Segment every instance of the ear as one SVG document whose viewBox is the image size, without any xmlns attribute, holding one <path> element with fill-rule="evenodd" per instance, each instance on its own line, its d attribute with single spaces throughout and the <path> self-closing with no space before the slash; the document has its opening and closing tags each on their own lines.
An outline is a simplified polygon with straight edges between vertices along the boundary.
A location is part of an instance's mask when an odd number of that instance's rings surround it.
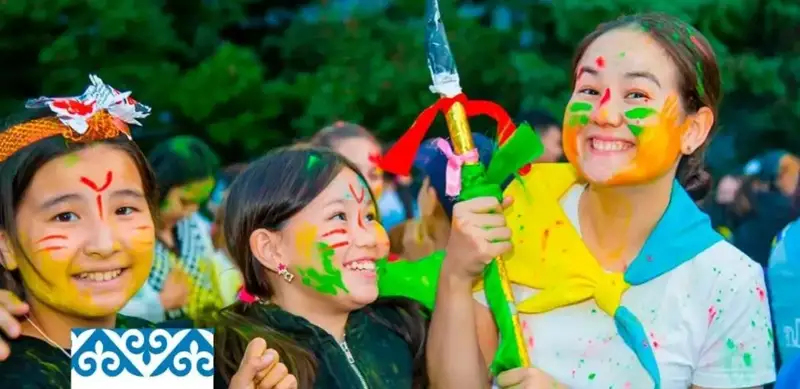
<svg viewBox="0 0 800 389">
<path fill-rule="evenodd" d="M 685 155 L 691 154 L 704 144 L 714 123 L 715 119 L 714 114 L 710 108 L 706 107 L 701 107 L 696 114 L 687 117 L 688 125 L 681 138 L 681 152 Z"/>
<path fill-rule="evenodd" d="M 7 270 L 12 271 L 18 269 L 18 265 L 12 251 L 11 246 L 5 231 L 0 231 L 0 264 Z"/>
<path fill-rule="evenodd" d="M 251 233 L 249 241 L 250 249 L 256 260 L 269 270 L 276 273 L 278 272 L 278 264 L 283 263 L 282 258 L 282 254 L 279 243 L 281 238 L 278 233 L 270 231 L 264 228 L 260 228 Z"/>
</svg>

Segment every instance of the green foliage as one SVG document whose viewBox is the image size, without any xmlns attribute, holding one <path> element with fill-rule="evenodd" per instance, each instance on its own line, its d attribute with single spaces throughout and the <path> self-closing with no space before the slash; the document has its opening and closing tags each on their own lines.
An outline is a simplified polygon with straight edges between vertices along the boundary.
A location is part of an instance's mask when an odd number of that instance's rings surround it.
<svg viewBox="0 0 800 389">
<path fill-rule="evenodd" d="M 318 21 L 310 22 L 298 17 L 284 28 L 240 29 L 241 21 L 257 19 L 276 2 L 249 0 L 189 0 L 181 2 L 158 0 L 13 0 L 0 7 L 0 46 L 4 54 L 0 108 L 7 113 L 17 110 L 25 97 L 76 94 L 85 86 L 90 71 L 122 90 L 132 89 L 136 98 L 154 108 L 155 116 L 147 121 L 149 132 L 160 127 L 181 133 L 195 133 L 227 152 L 229 161 L 255 155 L 269 148 L 310 136 L 319 128 L 337 119 L 361 122 L 387 140 L 393 140 L 413 122 L 417 114 L 437 98 L 428 91 L 430 81 L 423 49 L 424 1 L 396 0 L 385 12 L 347 15 L 324 5 Z M 794 127 L 800 120 L 799 82 L 800 44 L 794 37 L 800 21 L 800 4 L 793 0 L 597 0 L 557 0 L 550 3 L 525 0 L 483 1 L 489 10 L 501 5 L 512 9 L 515 23 L 506 31 L 489 27 L 489 17 L 474 19 L 458 18 L 454 0 L 439 0 L 466 93 L 473 98 L 496 100 L 514 114 L 521 108 L 543 108 L 560 117 L 570 92 L 571 62 L 575 44 L 601 22 L 634 12 L 654 10 L 675 14 L 695 25 L 711 42 L 722 66 L 726 96 L 720 122 L 725 132 L 738 134 L 740 161 L 767 146 L 800 147 L 800 133 Z M 491 131 L 493 124 L 487 119 L 473 121 L 474 129 Z M 520 48 L 520 33 L 532 36 L 533 47 Z M 168 123 L 158 119 L 167 111 L 173 119 Z M 442 120 L 434 131 L 443 134 Z"/>
</svg>

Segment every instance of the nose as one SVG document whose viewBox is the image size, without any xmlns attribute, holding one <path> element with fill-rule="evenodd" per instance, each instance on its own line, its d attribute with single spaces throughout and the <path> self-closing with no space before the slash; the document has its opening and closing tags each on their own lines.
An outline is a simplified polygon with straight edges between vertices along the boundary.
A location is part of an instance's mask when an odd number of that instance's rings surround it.
<svg viewBox="0 0 800 389">
<path fill-rule="evenodd" d="M 117 249 L 113 230 L 107 222 L 102 221 L 98 221 L 94 230 L 85 248 L 86 253 L 90 256 L 98 258 L 106 258 L 112 255 Z"/>
<path fill-rule="evenodd" d="M 614 97 L 609 89 L 605 89 L 597 107 L 590 115 L 590 120 L 599 127 L 610 127 L 615 128 L 621 126 L 623 122 L 623 115 L 619 106 L 619 99 Z"/>
<path fill-rule="evenodd" d="M 357 227 L 351 229 L 353 244 L 358 247 L 367 248 L 372 248 L 377 247 L 377 234 L 374 225 L 377 221 L 367 221 L 362 219 L 357 222 Z"/>
</svg>

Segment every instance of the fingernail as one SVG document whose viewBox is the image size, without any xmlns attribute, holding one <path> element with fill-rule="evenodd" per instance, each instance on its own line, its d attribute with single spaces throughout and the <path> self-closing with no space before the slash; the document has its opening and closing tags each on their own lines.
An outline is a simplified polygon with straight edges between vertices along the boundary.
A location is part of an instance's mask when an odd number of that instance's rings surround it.
<svg viewBox="0 0 800 389">
<path fill-rule="evenodd" d="M 267 354 L 263 356 L 263 361 L 265 364 L 269 364 L 272 363 L 275 357 L 273 353 L 273 352 L 269 351 L 271 352 L 267 352 Z"/>
</svg>

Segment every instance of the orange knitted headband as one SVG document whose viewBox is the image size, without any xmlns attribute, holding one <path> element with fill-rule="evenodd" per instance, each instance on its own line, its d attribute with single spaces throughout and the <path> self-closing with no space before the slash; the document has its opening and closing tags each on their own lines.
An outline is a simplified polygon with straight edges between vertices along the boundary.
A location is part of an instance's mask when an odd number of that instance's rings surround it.
<svg viewBox="0 0 800 389">
<path fill-rule="evenodd" d="M 151 108 L 130 98 L 130 92 L 121 92 L 105 84 L 96 76 L 90 75 L 91 84 L 81 96 L 66 98 L 54 98 L 42 97 L 26 102 L 26 108 L 38 108 L 49 107 L 57 116 L 31 120 L 11 127 L 0 134 L 0 162 L 4 161 L 21 149 L 42 139 L 59 135 L 72 142 L 83 143 L 113 138 L 122 133 L 132 138 L 127 123 L 141 125 L 136 119 L 146 117 L 150 114 Z"/>
</svg>

